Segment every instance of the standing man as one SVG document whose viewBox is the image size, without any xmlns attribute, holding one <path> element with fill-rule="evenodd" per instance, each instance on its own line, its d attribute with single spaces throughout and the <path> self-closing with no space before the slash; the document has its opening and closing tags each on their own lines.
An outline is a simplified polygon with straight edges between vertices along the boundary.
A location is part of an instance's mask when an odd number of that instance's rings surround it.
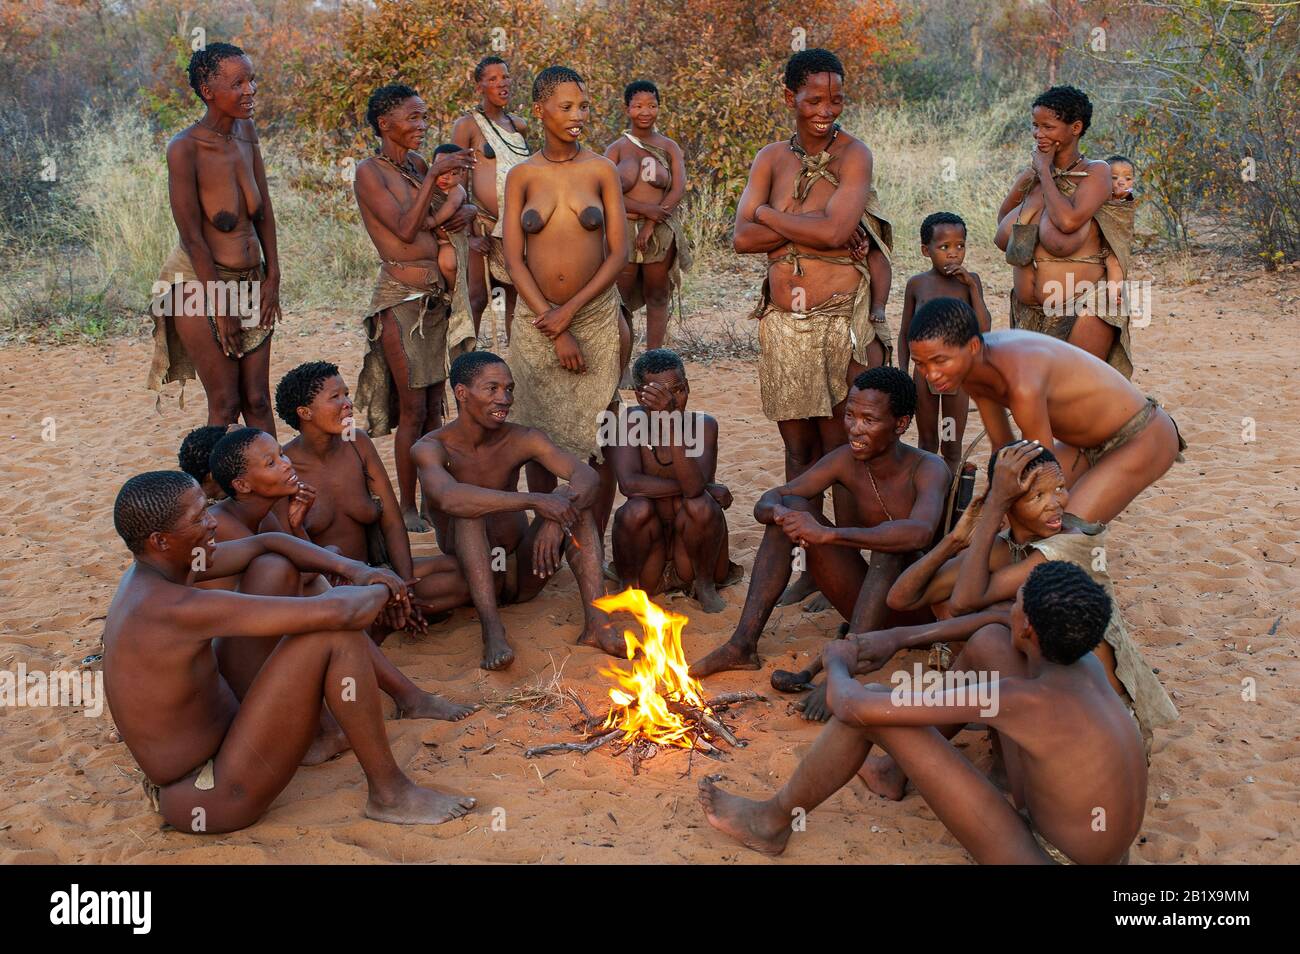
<svg viewBox="0 0 1300 954">
<path fill-rule="evenodd" d="M 517 294 L 506 267 L 503 249 L 503 228 L 501 212 L 504 205 L 505 181 L 510 169 L 530 156 L 530 151 L 525 138 L 527 127 L 525 119 L 507 112 L 511 88 L 509 66 L 500 57 L 489 56 L 482 59 L 473 70 L 479 100 L 478 104 L 455 122 L 452 128 L 452 142 L 465 148 L 475 150 L 480 157 L 472 171 L 470 195 L 479 212 L 476 236 L 470 238 L 469 289 L 470 303 L 476 334 L 481 326 L 481 319 L 489 297 L 489 283 L 504 290 L 506 331 L 509 336 Z"/>
<path fill-rule="evenodd" d="M 737 210 L 733 243 L 737 253 L 766 253 L 769 268 L 755 316 L 760 319 L 760 388 L 764 415 L 777 423 L 785 448 L 787 482 L 794 479 L 831 450 L 846 443 L 842 413 L 851 382 L 868 367 L 891 363 L 892 339 L 884 315 L 891 279 L 892 226 L 881 216 L 872 182 L 872 151 L 835 122 L 844 107 L 844 69 L 837 57 L 825 49 L 810 49 L 792 55 L 785 70 L 785 105 L 795 113 L 792 137 L 767 145 L 758 153 Z M 807 573 L 781 599 L 782 604 L 800 600 L 816 590 Z M 844 518 L 849 501 L 841 494 L 836 503 L 837 523 Z"/>
</svg>

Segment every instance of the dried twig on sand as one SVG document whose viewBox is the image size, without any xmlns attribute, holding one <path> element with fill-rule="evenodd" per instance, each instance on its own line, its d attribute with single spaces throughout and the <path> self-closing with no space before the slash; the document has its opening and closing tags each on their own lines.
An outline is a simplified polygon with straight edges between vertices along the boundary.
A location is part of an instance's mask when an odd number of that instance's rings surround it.
<svg viewBox="0 0 1300 954">
<path fill-rule="evenodd" d="M 752 701 L 760 701 L 766 703 L 770 701 L 766 696 L 751 690 L 743 690 L 734 692 L 724 693 L 707 700 L 705 704 L 707 708 L 714 710 Z"/>
<path fill-rule="evenodd" d="M 486 702 L 491 707 L 501 709 L 520 707 L 543 713 L 555 711 L 563 707 L 576 698 L 575 694 L 564 686 L 562 680 L 562 671 L 567 659 L 556 669 L 552 660 L 553 675 L 548 678 L 540 674 L 533 683 L 498 692 Z"/>
<path fill-rule="evenodd" d="M 558 752 L 577 752 L 584 755 L 609 742 L 617 736 L 621 734 L 621 730 L 613 730 L 584 743 L 574 743 L 570 742 L 548 743 L 527 749 L 524 754 L 525 758 L 533 758 L 540 755 Z"/>
</svg>

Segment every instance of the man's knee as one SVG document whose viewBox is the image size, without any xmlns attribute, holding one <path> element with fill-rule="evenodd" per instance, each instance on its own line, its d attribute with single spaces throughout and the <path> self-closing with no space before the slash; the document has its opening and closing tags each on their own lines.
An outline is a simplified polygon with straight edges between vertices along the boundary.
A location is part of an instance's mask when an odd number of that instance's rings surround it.
<svg viewBox="0 0 1300 954">
<path fill-rule="evenodd" d="M 241 581 L 240 592 L 264 595 L 297 595 L 300 581 L 300 573 L 296 566 L 287 558 L 277 553 L 264 553 L 251 561 L 245 569 Z"/>
<path fill-rule="evenodd" d="M 985 670 L 998 668 L 1012 650 L 1009 630 L 1001 624 L 987 624 L 976 631 L 968 641 L 962 651 L 954 668 L 960 668 L 964 670 Z"/>
<path fill-rule="evenodd" d="M 630 529 L 640 529 L 648 524 L 657 517 L 655 507 L 651 499 L 641 496 L 632 496 L 617 510 L 614 516 L 615 526 Z"/>
<path fill-rule="evenodd" d="M 722 509 L 712 495 L 706 491 L 697 496 L 683 499 L 679 514 L 679 520 L 690 526 L 699 527 L 713 527 L 722 516 Z"/>
<path fill-rule="evenodd" d="M 782 505 L 788 509 L 807 512 L 812 512 L 812 503 L 806 498 L 795 495 L 784 495 L 782 498 Z"/>
</svg>

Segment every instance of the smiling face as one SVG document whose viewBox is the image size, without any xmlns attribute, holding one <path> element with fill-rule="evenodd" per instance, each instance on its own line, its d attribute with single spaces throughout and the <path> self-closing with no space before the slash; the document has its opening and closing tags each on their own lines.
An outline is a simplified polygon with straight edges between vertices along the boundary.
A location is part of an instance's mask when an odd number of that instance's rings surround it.
<svg viewBox="0 0 1300 954">
<path fill-rule="evenodd" d="M 298 492 L 298 476 L 288 457 L 284 455 L 278 442 L 268 434 L 262 434 L 249 443 L 244 452 L 244 473 L 232 483 L 240 498 L 252 496 L 275 499 L 292 496 Z"/>
<path fill-rule="evenodd" d="M 931 242 L 922 245 L 922 254 L 930 259 L 936 271 L 946 275 L 949 269 L 961 265 L 964 261 L 966 250 L 966 231 L 963 226 L 949 223 L 942 223 L 934 226 Z"/>
<path fill-rule="evenodd" d="M 642 91 L 634 94 L 625 109 L 630 124 L 633 129 L 643 132 L 647 132 L 653 129 L 656 123 L 659 109 L 659 104 L 655 94 L 647 91 Z"/>
<path fill-rule="evenodd" d="M 961 387 L 974 363 L 979 344 L 979 338 L 973 338 L 963 346 L 950 345 L 939 338 L 910 342 L 911 357 L 916 369 L 922 374 L 933 388 L 941 393 L 953 393 Z"/>
<path fill-rule="evenodd" d="M 1013 502 L 1007 515 L 1014 527 L 1022 531 L 1018 534 L 1022 539 L 1033 538 L 1044 539 L 1060 532 L 1069 494 L 1061 468 L 1056 463 L 1044 463 L 1031 472 L 1029 489 Z"/>
<path fill-rule="evenodd" d="M 253 115 L 256 86 L 254 70 L 250 59 L 246 55 L 226 58 L 220 61 L 216 72 L 201 86 L 203 98 L 212 110 L 239 119 L 250 119 Z"/>
<path fill-rule="evenodd" d="M 350 430 L 354 420 L 354 407 L 349 395 L 348 387 L 341 376 L 335 375 L 324 381 L 320 388 L 312 398 L 309 405 L 298 408 L 301 430 L 309 426 L 328 434 L 341 435 Z"/>
<path fill-rule="evenodd" d="M 503 426 L 506 421 L 514 399 L 514 381 L 508 366 L 503 362 L 493 362 L 484 366 L 470 385 L 456 385 L 455 391 L 459 412 L 486 430 L 496 430 Z"/>
<path fill-rule="evenodd" d="M 396 145 L 408 150 L 418 149 L 423 143 L 428 127 L 428 108 L 420 96 L 412 96 L 402 101 L 377 119 L 382 138 L 392 141 Z"/>
<path fill-rule="evenodd" d="M 785 104 L 794 109 L 797 131 L 802 139 L 824 138 L 829 135 L 833 125 L 843 111 L 845 103 L 842 77 L 835 72 L 809 74 L 801 87 L 796 91 L 784 90 Z"/>
<path fill-rule="evenodd" d="M 480 95 L 487 103 L 502 109 L 506 108 L 509 102 L 511 90 L 511 79 L 508 66 L 501 64 L 490 64 L 483 69 L 480 79 L 477 83 L 477 88 Z"/>
<path fill-rule="evenodd" d="M 864 461 L 873 459 L 890 450 L 907 428 L 910 421 L 910 416 L 895 417 L 891 410 L 889 396 L 883 392 L 872 389 L 862 390 L 855 387 L 849 391 L 844 413 L 844 424 L 849 440 L 850 451 L 855 460 Z"/>
<path fill-rule="evenodd" d="M 151 533 L 148 541 L 151 547 L 177 556 L 178 562 L 192 562 L 195 549 L 203 551 L 207 566 L 211 564 L 216 545 L 217 520 L 208 510 L 206 496 L 197 484 L 185 493 L 179 515 L 170 530 Z"/>
<path fill-rule="evenodd" d="M 1040 151 L 1049 152 L 1054 155 L 1076 144 L 1083 132 L 1083 124 L 1081 120 L 1067 124 L 1051 109 L 1045 106 L 1036 106 L 1031 111 L 1031 130 L 1036 146 Z"/>
<path fill-rule="evenodd" d="M 584 87 L 571 81 L 558 84 L 545 100 L 533 106 L 534 112 L 550 139 L 563 143 L 576 143 L 581 137 L 588 123 L 590 115 L 590 102 Z"/>
</svg>

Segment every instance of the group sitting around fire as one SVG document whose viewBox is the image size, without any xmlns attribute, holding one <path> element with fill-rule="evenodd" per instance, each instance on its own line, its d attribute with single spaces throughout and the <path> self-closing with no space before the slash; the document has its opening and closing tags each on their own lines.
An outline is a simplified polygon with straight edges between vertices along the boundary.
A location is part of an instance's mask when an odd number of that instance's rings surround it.
<svg viewBox="0 0 1300 954">
<path fill-rule="evenodd" d="M 557 65 L 536 75 L 530 120 L 508 113 L 509 66 L 490 56 L 474 70 L 480 98 L 432 162 L 420 157 L 429 115 L 416 90 L 392 84 L 374 92 L 367 115 L 380 149 L 356 170 L 358 209 L 380 257 L 356 402 L 337 364 L 312 360 L 284 374 L 274 392 L 274 413 L 298 435 L 282 447 L 269 412 L 269 347 L 277 294 L 255 335 L 212 317 L 202 329 L 174 314 L 157 317 L 154 383 L 199 373 L 209 397 L 208 420 L 181 443 L 178 470 L 143 472 L 121 486 L 112 521 L 133 559 L 107 612 L 104 663 L 109 704 L 153 806 L 180 831 L 227 832 L 255 823 L 298 771 L 353 749 L 368 784 L 367 817 L 400 824 L 441 824 L 473 811 L 476 798 L 416 783 L 396 762 L 383 726 L 382 694 L 394 700 L 396 717 L 464 721 L 479 708 L 418 687 L 381 649 L 392 632 L 425 633 L 463 607 L 477 612 L 484 671 L 508 670 L 516 657 L 502 608 L 534 599 L 567 562 L 582 605 L 578 647 L 631 659 L 622 625 L 598 605 L 612 588 L 688 599 L 707 615 L 725 610 L 724 591 L 744 578 L 728 544 L 732 492 L 718 479 L 720 421 L 694 407 L 685 362 L 666 347 L 667 301 L 690 257 L 676 209 L 687 184 L 682 149 L 656 129 L 659 89 L 639 80 L 624 95 L 630 130 L 601 154 L 580 143 L 591 102 L 582 76 Z M 772 670 L 772 687 L 798 694 L 804 719 L 827 723 L 792 777 L 764 802 L 701 783 L 700 800 L 709 824 L 759 852 L 785 851 L 794 807 L 810 810 L 856 777 L 884 798 L 903 799 L 909 783 L 980 863 L 1122 863 L 1143 822 L 1152 733 L 1177 718 L 1175 708 L 1126 628 L 1105 568 L 1105 527 L 1174 463 L 1185 446 L 1171 417 L 1126 378 L 1127 320 L 1090 314 L 1065 330 L 992 330 L 979 277 L 964 270 L 965 222 L 940 212 L 921 223 L 921 249 L 934 268 L 908 281 L 898 355 L 885 316 L 894 232 L 876 200 L 871 149 L 834 122 L 844 107 L 843 66 L 828 50 L 793 55 L 784 74 L 793 135 L 760 149 L 736 213 L 735 250 L 768 256 L 758 309 L 761 405 L 783 442 L 784 482 L 759 496 L 752 516 L 764 528 L 735 630 L 689 668 L 693 679 L 762 668 L 761 638 L 777 606 L 811 600 L 840 614 L 838 632 L 802 671 Z M 189 76 L 209 119 L 179 135 L 167 152 L 187 281 L 238 272 L 278 278 L 273 218 L 249 113 L 251 62 L 237 47 L 214 43 L 193 55 Z M 1109 268 L 1098 207 L 1104 163 L 1078 163 L 1092 104 L 1074 87 L 1055 87 L 1036 99 L 1034 174 L 1015 183 L 1020 205 L 1009 242 L 1034 225 L 1012 315 L 1043 306 L 1032 262 Z M 958 501 L 961 432 L 972 398 L 992 446 L 984 495 Z M 944 686 L 939 695 L 860 681 L 904 652 L 925 649 Z M 207 160 L 214 130 L 250 169 L 262 203 L 237 217 L 218 209 L 234 165 Z M 509 362 L 477 341 L 484 308 L 508 295 Z M 976 724 L 991 735 L 996 782 L 975 768 L 950 740 Z M 650 348 L 634 360 L 630 303 L 648 304 Z M 374 439 L 394 430 L 395 489 Z M 438 553 L 415 557 L 409 533 L 433 531 Z M 952 413 L 960 428 L 939 440 L 937 418 Z M 252 161 L 229 142 L 236 131 L 253 144 Z M 921 447 L 904 441 L 915 420 Z M 446 391 L 457 412 L 444 423 Z"/>
</svg>

